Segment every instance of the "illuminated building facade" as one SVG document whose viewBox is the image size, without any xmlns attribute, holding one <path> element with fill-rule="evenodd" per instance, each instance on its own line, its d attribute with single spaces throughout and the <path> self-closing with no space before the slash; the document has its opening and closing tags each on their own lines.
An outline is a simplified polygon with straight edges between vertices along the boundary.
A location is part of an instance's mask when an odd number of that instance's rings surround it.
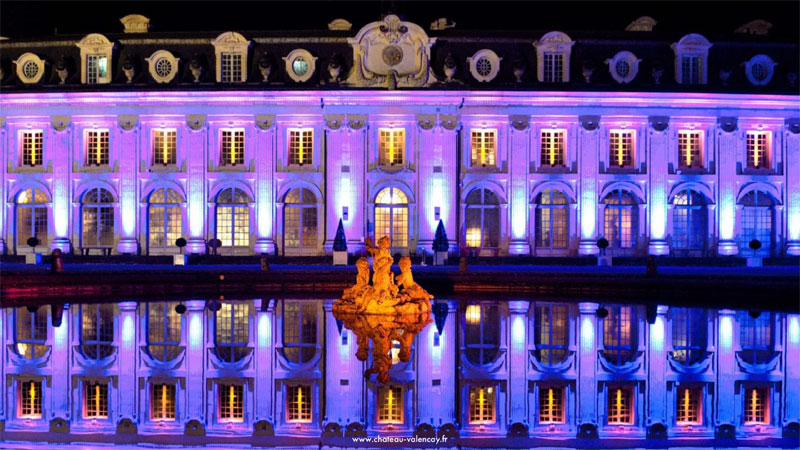
<svg viewBox="0 0 800 450">
<path fill-rule="evenodd" d="M 189 253 L 206 253 L 209 240 L 220 239 L 223 254 L 321 255 L 331 251 L 337 223 L 342 219 L 350 253 L 363 249 L 364 236 L 391 235 L 395 253 L 430 252 L 436 226 L 443 221 L 453 254 L 571 256 L 597 253 L 596 239 L 608 238 L 612 255 L 673 255 L 678 256 L 751 255 L 750 240 L 761 240 L 760 256 L 800 255 L 800 121 L 797 88 L 798 44 L 764 40 L 759 23 L 711 41 L 700 34 L 677 36 L 652 32 L 652 18 L 639 19 L 617 38 L 600 39 L 586 33 L 514 32 L 488 40 L 434 24 L 430 31 L 390 15 L 355 32 L 345 20 L 332 21 L 328 30 L 294 39 L 268 32 L 186 36 L 148 32 L 148 18 L 125 16 L 125 34 L 0 41 L 2 56 L 0 139 L 4 206 L 0 210 L 0 250 L 10 254 L 61 250 L 89 253 L 171 254 L 179 252 L 174 240 L 185 237 Z M 33 250 L 25 243 L 32 235 L 42 243 Z"/>
</svg>

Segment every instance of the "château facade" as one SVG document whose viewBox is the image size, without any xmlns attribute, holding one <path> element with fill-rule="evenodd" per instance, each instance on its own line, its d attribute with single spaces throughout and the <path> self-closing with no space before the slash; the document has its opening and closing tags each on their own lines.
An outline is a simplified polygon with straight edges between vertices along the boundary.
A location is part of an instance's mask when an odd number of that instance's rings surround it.
<svg viewBox="0 0 800 450">
<path fill-rule="evenodd" d="M 159 255 L 180 252 L 175 239 L 185 237 L 189 253 L 206 253 L 212 240 L 221 240 L 221 254 L 321 255 L 331 251 L 338 221 L 342 219 L 350 253 L 361 249 L 366 236 L 390 235 L 395 254 L 429 253 L 437 224 L 443 221 L 453 254 L 571 256 L 597 253 L 596 239 L 606 237 L 613 255 L 673 255 L 678 256 L 751 255 L 750 240 L 759 239 L 761 256 L 800 255 L 800 100 L 797 89 L 798 44 L 766 40 L 758 24 L 712 41 L 701 35 L 670 36 L 652 31 L 652 19 L 642 17 L 617 38 L 595 38 L 590 33 L 516 32 L 489 39 L 432 23 L 431 36 L 420 26 L 390 15 L 355 32 L 345 20 L 332 21 L 328 30 L 295 38 L 268 32 L 179 35 L 148 33 L 148 19 L 136 15 L 124 18 L 125 34 L 0 41 L 0 141 L 4 206 L 0 210 L 0 250 L 10 254 L 62 251 Z M 41 244 L 31 249 L 26 242 L 33 235 Z"/>
</svg>

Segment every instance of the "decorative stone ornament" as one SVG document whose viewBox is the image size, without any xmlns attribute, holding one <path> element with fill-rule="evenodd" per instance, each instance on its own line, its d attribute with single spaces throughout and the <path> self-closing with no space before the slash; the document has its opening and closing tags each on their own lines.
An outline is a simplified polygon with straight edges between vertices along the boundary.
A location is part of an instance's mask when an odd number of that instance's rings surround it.
<svg viewBox="0 0 800 450">
<path fill-rule="evenodd" d="M 53 129 L 59 132 L 64 131 L 69 125 L 71 121 L 71 116 L 51 116 L 51 125 Z"/>
<path fill-rule="evenodd" d="M 123 33 L 148 33 L 149 27 L 150 19 L 144 16 L 136 14 L 132 14 L 124 17 L 119 20 L 123 24 L 124 28 Z"/>
<path fill-rule="evenodd" d="M 343 64 L 341 56 L 335 53 L 330 57 L 327 68 L 329 77 L 328 80 L 329 83 L 337 83 L 341 81 L 342 75 Z"/>
<path fill-rule="evenodd" d="M 119 115 L 118 118 L 118 123 L 121 129 L 128 131 L 132 130 L 138 122 L 138 115 Z"/>
<path fill-rule="evenodd" d="M 423 130 L 429 130 L 433 129 L 436 124 L 436 115 L 425 115 L 418 115 L 416 116 L 418 126 Z"/>
<path fill-rule="evenodd" d="M 158 50 L 149 57 L 144 60 L 148 62 L 148 70 L 153 80 L 159 83 L 168 83 L 174 79 L 178 72 L 178 67 L 179 59 L 174 57 L 172 53 L 166 50 Z"/>
<path fill-rule="evenodd" d="M 443 72 L 446 78 L 444 82 L 452 82 L 455 75 L 457 71 L 457 63 L 455 58 L 452 54 L 448 53 L 443 63 Z"/>
<path fill-rule="evenodd" d="M 529 120 L 530 120 L 529 116 L 519 115 L 513 115 L 508 117 L 512 128 L 518 131 L 523 131 L 529 128 Z"/>
<path fill-rule="evenodd" d="M 390 88 L 399 87 L 420 87 L 427 86 L 437 81 L 430 66 L 430 48 L 435 42 L 436 38 L 429 38 L 422 28 L 413 23 L 402 21 L 395 15 L 388 15 L 381 21 L 373 22 L 363 27 L 354 38 L 349 38 L 348 42 L 353 50 L 353 69 L 346 83 L 356 86 L 363 87 L 386 86 Z"/>
<path fill-rule="evenodd" d="M 311 55 L 311 53 L 304 49 L 295 49 L 282 59 L 284 60 L 286 72 L 291 79 L 296 82 L 305 82 L 309 80 L 315 72 L 316 62 L 317 58 Z"/>
<path fill-rule="evenodd" d="M 650 116 L 649 119 L 650 126 L 656 131 L 661 132 L 665 131 L 669 126 L 669 116 Z"/>
<path fill-rule="evenodd" d="M 630 23 L 625 29 L 625 31 L 637 31 L 652 32 L 653 28 L 658 22 L 652 18 L 648 16 L 642 16 Z"/>
<path fill-rule="evenodd" d="M 651 69 L 651 76 L 654 84 L 658 85 L 661 81 L 661 77 L 663 76 L 664 72 L 664 66 L 660 61 L 656 61 L 653 65 Z"/>
<path fill-rule="evenodd" d="M 718 120 L 718 125 L 720 129 L 727 133 L 730 133 L 734 131 L 738 128 L 738 119 L 735 117 L 719 117 Z"/>
<path fill-rule="evenodd" d="M 456 23 L 448 20 L 447 18 L 439 18 L 431 23 L 430 28 L 431 31 L 439 31 L 444 30 L 448 28 L 454 28 L 456 25 Z"/>
<path fill-rule="evenodd" d="M 600 115 L 584 115 L 579 117 L 579 122 L 582 128 L 588 131 L 594 131 L 599 128 L 600 120 Z"/>
<path fill-rule="evenodd" d="M 638 72 L 638 67 L 641 60 L 636 57 L 631 51 L 620 51 L 613 57 L 604 61 L 608 65 L 611 77 L 617 82 L 621 84 L 625 84 L 631 82 L 636 76 Z"/>
<path fill-rule="evenodd" d="M 122 62 L 121 67 L 126 78 L 126 83 L 131 84 L 135 75 L 135 68 L 133 62 L 129 56 Z"/>
<path fill-rule="evenodd" d="M 191 129 L 196 131 L 202 129 L 205 125 L 206 119 L 206 115 L 187 115 L 186 120 L 187 126 Z"/>
<path fill-rule="evenodd" d="M 459 116 L 453 115 L 440 115 L 439 118 L 440 122 L 440 126 L 446 130 L 450 131 L 454 131 L 458 128 L 460 124 L 460 120 Z"/>
<path fill-rule="evenodd" d="M 367 115 L 347 115 L 348 124 L 348 128 L 352 130 L 358 130 L 364 128 L 367 122 Z"/>
<path fill-rule="evenodd" d="M 757 19 L 749 22 L 737 28 L 734 32 L 737 33 L 766 36 L 769 32 L 773 25 L 769 22 L 761 19 Z"/>
<path fill-rule="evenodd" d="M 259 71 L 262 78 L 262 83 L 268 83 L 273 67 L 272 59 L 265 51 L 262 55 L 258 62 Z"/>
<path fill-rule="evenodd" d="M 345 121 L 345 114 L 337 114 L 335 115 L 326 115 L 324 120 L 325 120 L 326 127 L 330 130 L 338 130 L 344 125 Z"/>
<path fill-rule="evenodd" d="M 334 31 L 346 31 L 352 29 L 352 25 L 349 21 L 339 18 L 332 21 L 328 24 L 328 29 Z"/>
<path fill-rule="evenodd" d="M 203 67 L 201 57 L 196 54 L 190 62 L 189 67 L 191 72 L 194 79 L 193 82 L 197 84 L 200 80 L 201 75 L 202 77 Z"/>
<path fill-rule="evenodd" d="M 56 64 L 55 63 L 54 69 L 56 73 L 59 78 L 59 84 L 63 85 L 66 81 L 68 74 L 67 64 L 64 56 L 62 54 Z"/>
<path fill-rule="evenodd" d="M 25 84 L 31 84 L 39 82 L 44 74 L 45 64 L 43 60 L 33 53 L 25 53 L 14 61 L 13 61 L 16 66 L 16 73 L 18 78 Z"/>
<path fill-rule="evenodd" d="M 800 118 L 788 118 L 786 119 L 785 120 L 785 125 L 788 131 L 793 134 L 800 134 Z"/>
<path fill-rule="evenodd" d="M 748 81 L 755 86 L 765 86 L 770 82 L 774 74 L 774 68 L 777 64 L 768 55 L 760 54 L 752 57 L 745 65 L 745 71 Z"/>
<path fill-rule="evenodd" d="M 493 51 L 489 49 L 482 49 L 477 52 L 471 57 L 467 59 L 470 71 L 474 79 L 480 82 L 490 82 L 496 77 L 499 71 L 500 63 L 502 59 Z"/>
<path fill-rule="evenodd" d="M 527 67 L 527 64 L 524 58 L 520 56 L 515 59 L 512 66 L 513 68 L 513 74 L 515 78 L 515 83 L 521 83 L 525 72 Z"/>
<path fill-rule="evenodd" d="M 591 78 L 593 74 L 595 68 L 595 64 L 594 60 L 590 59 L 585 59 L 582 65 L 582 75 L 586 84 L 591 84 Z"/>
</svg>

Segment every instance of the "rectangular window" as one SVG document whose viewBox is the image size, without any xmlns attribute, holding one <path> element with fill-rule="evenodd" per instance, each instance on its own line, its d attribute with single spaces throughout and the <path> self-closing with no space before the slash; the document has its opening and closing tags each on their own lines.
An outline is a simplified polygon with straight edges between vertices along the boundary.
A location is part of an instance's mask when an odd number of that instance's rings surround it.
<svg viewBox="0 0 800 450">
<path fill-rule="evenodd" d="M 84 386 L 84 418 L 104 419 L 108 417 L 108 387 L 106 383 L 88 382 Z"/>
<path fill-rule="evenodd" d="M 404 129 L 389 129 L 381 128 L 379 131 L 379 142 L 380 164 L 385 166 L 402 165 L 404 161 L 405 146 Z"/>
<path fill-rule="evenodd" d="M 564 388 L 558 387 L 540 387 L 539 392 L 539 424 L 564 423 Z"/>
<path fill-rule="evenodd" d="M 287 386 L 287 422 L 302 422 L 307 423 L 312 421 L 311 385 L 298 385 L 296 386 Z"/>
<path fill-rule="evenodd" d="M 153 149 L 153 164 L 172 165 L 176 164 L 176 138 L 177 132 L 173 129 L 159 129 L 154 130 Z"/>
<path fill-rule="evenodd" d="M 244 388 L 242 385 L 231 385 L 221 384 L 218 389 L 219 391 L 219 420 L 226 422 L 243 422 L 244 418 L 243 414 L 244 410 L 243 400 Z"/>
<path fill-rule="evenodd" d="M 108 82 L 108 58 L 104 55 L 87 55 L 86 60 L 86 84 L 93 84 L 104 83 Z"/>
<path fill-rule="evenodd" d="M 175 384 L 157 384 L 152 386 L 152 401 L 151 416 L 153 420 L 168 421 L 175 420 Z"/>
<path fill-rule="evenodd" d="M 762 169 L 770 167 L 771 139 L 771 133 L 768 131 L 747 131 L 746 136 L 747 164 L 747 169 Z"/>
<path fill-rule="evenodd" d="M 495 388 L 491 386 L 474 386 L 470 388 L 469 411 L 469 424 L 491 424 L 495 423 Z"/>
<path fill-rule="evenodd" d="M 634 132 L 630 130 L 611 130 L 609 136 L 609 167 L 624 168 L 633 168 L 633 156 Z"/>
<path fill-rule="evenodd" d="M 633 401 L 632 388 L 628 387 L 617 387 L 608 389 L 608 425 L 633 425 Z"/>
<path fill-rule="evenodd" d="M 544 52 L 544 75 L 543 79 L 545 83 L 563 82 L 563 54 L 559 53 L 554 53 Z"/>
<path fill-rule="evenodd" d="M 22 150 L 21 153 L 22 156 L 21 165 L 26 166 L 37 166 L 42 165 L 43 135 L 43 131 L 23 131 L 21 135 Z"/>
<path fill-rule="evenodd" d="M 289 129 L 289 138 L 288 159 L 289 165 L 297 165 L 312 164 L 313 160 L 313 129 L 309 128 L 305 128 L 301 129 Z"/>
<path fill-rule="evenodd" d="M 403 423 L 403 406 L 402 387 L 379 387 L 379 400 L 378 423 L 396 424 Z"/>
<path fill-rule="evenodd" d="M 221 53 L 221 82 L 225 83 L 240 82 L 242 81 L 242 55 L 237 53 Z"/>
<path fill-rule="evenodd" d="M 745 409 L 745 425 L 753 425 L 762 424 L 767 425 L 770 423 L 769 416 L 770 412 L 769 403 L 769 388 L 746 388 Z"/>
<path fill-rule="evenodd" d="M 476 167 L 496 166 L 496 130 L 471 130 L 471 166 Z"/>
<path fill-rule="evenodd" d="M 677 406 L 676 410 L 677 414 L 676 421 L 678 425 L 702 425 L 702 389 L 698 388 L 689 388 L 685 387 L 678 389 Z"/>
<path fill-rule="evenodd" d="M 92 131 L 87 131 L 86 140 L 86 165 L 89 166 L 93 165 L 98 166 L 109 164 L 109 130 L 94 130 Z"/>
<path fill-rule="evenodd" d="M 236 130 L 222 130 L 220 150 L 221 160 L 220 164 L 223 166 L 228 165 L 244 164 L 244 130 L 238 129 Z"/>
<path fill-rule="evenodd" d="M 42 417 L 42 381 L 30 381 L 24 381 L 19 384 L 19 403 L 18 418 L 38 419 Z"/>
<path fill-rule="evenodd" d="M 698 131 L 681 130 L 678 132 L 679 162 L 679 167 L 684 169 L 693 168 L 701 168 L 703 163 L 702 158 L 702 151 L 703 147 L 702 132 Z"/>
<path fill-rule="evenodd" d="M 681 84 L 700 84 L 700 56 L 682 56 L 681 61 Z"/>
<path fill-rule="evenodd" d="M 561 167 L 564 166 L 565 140 L 565 130 L 541 130 L 541 166 Z"/>
</svg>

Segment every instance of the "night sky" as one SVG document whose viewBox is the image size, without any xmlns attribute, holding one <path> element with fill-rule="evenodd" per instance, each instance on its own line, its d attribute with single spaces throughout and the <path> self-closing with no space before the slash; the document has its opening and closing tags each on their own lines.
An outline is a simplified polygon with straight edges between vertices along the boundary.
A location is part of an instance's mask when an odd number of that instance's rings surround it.
<svg viewBox="0 0 800 450">
<path fill-rule="evenodd" d="M 326 29 L 328 21 L 341 17 L 353 23 L 354 32 L 367 23 L 380 19 L 381 14 L 392 11 L 426 28 L 434 20 L 442 16 L 456 22 L 458 29 L 507 29 L 530 30 L 597 30 L 620 31 L 639 16 L 648 15 L 658 21 L 654 31 L 698 32 L 711 34 L 731 32 L 739 26 L 754 19 L 763 19 L 773 23 L 771 38 L 800 42 L 800 1 L 767 2 L 763 1 L 665 2 L 630 1 L 626 2 L 583 2 L 573 1 L 551 2 L 527 1 L 500 2 L 476 1 L 409 2 L 380 0 L 353 2 L 294 1 L 290 2 L 252 1 L 245 2 L 199 1 L 78 2 L 74 1 L 45 2 L 1 0 L 0 5 L 0 35 L 11 38 L 49 36 L 60 34 L 114 33 L 123 30 L 119 18 L 132 13 L 145 15 L 151 19 L 151 31 L 222 31 Z"/>
</svg>

